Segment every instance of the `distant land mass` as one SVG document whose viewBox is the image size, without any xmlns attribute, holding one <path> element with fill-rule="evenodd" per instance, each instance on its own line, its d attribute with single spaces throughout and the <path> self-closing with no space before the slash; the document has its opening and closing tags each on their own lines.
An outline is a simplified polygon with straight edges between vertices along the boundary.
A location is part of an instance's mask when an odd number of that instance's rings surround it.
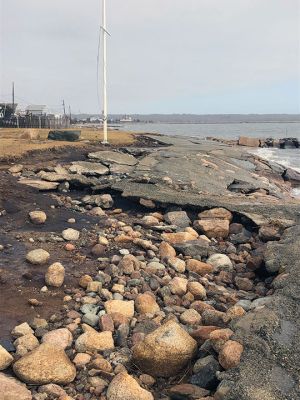
<svg viewBox="0 0 300 400">
<path fill-rule="evenodd" d="M 300 122 L 300 114 L 219 114 L 213 115 L 177 114 L 125 114 L 134 120 L 138 120 L 140 122 L 150 123 L 187 124 L 214 124 L 237 123 L 272 123 Z M 77 114 L 73 116 L 80 119 L 99 117 L 99 114 Z M 118 120 L 125 116 L 123 114 L 110 114 L 108 119 Z"/>
</svg>

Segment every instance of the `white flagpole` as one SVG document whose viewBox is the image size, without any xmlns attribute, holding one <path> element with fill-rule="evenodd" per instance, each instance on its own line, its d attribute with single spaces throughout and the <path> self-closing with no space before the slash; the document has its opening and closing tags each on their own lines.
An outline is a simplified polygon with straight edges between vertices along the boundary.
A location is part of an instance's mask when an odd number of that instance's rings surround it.
<svg viewBox="0 0 300 400">
<path fill-rule="evenodd" d="M 108 144 L 107 123 L 108 116 L 107 105 L 107 45 L 106 41 L 107 37 L 106 14 L 106 0 L 102 0 L 103 4 L 103 14 L 102 18 L 103 18 L 102 26 L 103 42 L 103 140 L 102 144 Z"/>
</svg>

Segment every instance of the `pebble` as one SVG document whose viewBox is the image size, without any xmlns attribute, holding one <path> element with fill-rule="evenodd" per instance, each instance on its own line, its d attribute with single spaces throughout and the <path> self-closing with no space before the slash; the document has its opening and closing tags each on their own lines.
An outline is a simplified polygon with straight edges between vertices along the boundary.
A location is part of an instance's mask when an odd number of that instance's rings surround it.
<svg viewBox="0 0 300 400">
<path fill-rule="evenodd" d="M 200 324 L 201 320 L 201 316 L 200 315 L 196 310 L 192 309 L 189 309 L 185 311 L 180 315 L 180 320 L 183 324 L 188 325 L 196 325 Z"/>
<path fill-rule="evenodd" d="M 169 257 L 167 260 L 169 266 L 175 270 L 176 272 L 180 273 L 184 273 L 186 269 L 186 265 L 185 261 L 180 259 L 176 257 Z"/>
<path fill-rule="evenodd" d="M 129 255 L 130 253 L 128 249 L 120 249 L 119 252 L 120 254 L 126 256 L 124 255 Z"/>
<path fill-rule="evenodd" d="M 173 258 L 176 257 L 176 250 L 168 243 L 163 241 L 163 242 L 160 243 L 159 250 L 159 254 L 161 259 L 164 260 L 169 258 Z"/>
<path fill-rule="evenodd" d="M 23 336 L 22 336 L 17 339 L 14 341 L 14 345 L 16 348 L 16 353 L 17 355 L 22 356 L 39 346 L 39 342 L 37 338 L 32 334 L 28 334 Z"/>
<path fill-rule="evenodd" d="M 109 300 L 105 302 L 104 306 L 107 313 L 108 314 L 118 313 L 128 318 L 132 318 L 134 315 L 134 301 L 113 300 Z"/>
<path fill-rule="evenodd" d="M 13 329 L 11 333 L 13 337 L 17 338 L 28 334 L 34 334 L 34 331 L 32 330 L 27 322 L 25 322 L 17 326 Z"/>
<path fill-rule="evenodd" d="M 45 212 L 41 211 L 33 211 L 29 213 L 29 217 L 32 223 L 39 225 L 45 223 L 47 219 L 47 216 Z"/>
<path fill-rule="evenodd" d="M 68 329 L 64 328 L 59 328 L 61 329 L 53 330 L 45 334 L 42 338 L 42 343 L 47 343 L 57 347 L 64 350 L 72 345 L 73 338 L 71 333 Z"/>
<path fill-rule="evenodd" d="M 205 396 L 206 400 L 209 393 L 209 391 L 198 386 L 190 384 L 184 383 L 185 384 L 180 384 L 172 387 L 168 392 L 172 400 L 173 399 L 196 399 L 200 400 Z"/>
<path fill-rule="evenodd" d="M 176 277 L 170 281 L 169 286 L 172 294 L 175 294 L 180 296 L 184 295 L 187 291 L 187 288 L 188 280 L 184 278 Z"/>
<path fill-rule="evenodd" d="M 77 353 L 74 359 L 73 358 L 73 363 L 75 364 L 77 368 L 82 368 L 86 366 L 91 360 L 91 355 L 90 355 L 86 353 Z"/>
<path fill-rule="evenodd" d="M 140 314 L 154 314 L 159 311 L 160 311 L 160 308 L 156 301 L 155 296 L 150 292 L 151 293 L 146 293 L 140 294 L 136 297 L 135 301 L 135 305 L 136 311 Z"/>
<path fill-rule="evenodd" d="M 48 269 L 45 275 L 45 281 L 48 286 L 56 287 L 58 288 L 62 286 L 64 282 L 65 276 L 65 269 L 61 263 L 57 262 L 48 267 Z"/>
<path fill-rule="evenodd" d="M 242 355 L 243 351 L 243 346 L 239 343 L 235 341 L 229 340 L 225 343 L 219 354 L 219 362 L 221 365 L 225 370 L 236 367 L 240 362 L 240 359 Z"/>
<path fill-rule="evenodd" d="M 140 387 L 137 381 L 126 372 L 121 372 L 116 376 L 108 386 L 107 395 L 107 400 L 131 400 L 135 399 L 142 400 L 154 400 L 153 395 L 148 391 Z"/>
<path fill-rule="evenodd" d="M 193 295 L 196 300 L 202 300 L 206 299 L 207 295 L 206 290 L 202 284 L 198 282 L 196 282 L 192 281 L 194 282 L 189 282 L 187 288 L 189 292 Z"/>
<path fill-rule="evenodd" d="M 187 260 L 187 270 L 191 272 L 194 272 L 201 276 L 205 276 L 206 274 L 210 274 L 214 271 L 214 267 L 208 263 L 205 263 L 195 259 L 191 259 Z"/>
<path fill-rule="evenodd" d="M 162 234 L 162 239 L 170 244 L 182 243 L 195 240 L 195 236 L 193 234 L 186 232 L 179 232 L 175 233 L 166 233 Z"/>
<path fill-rule="evenodd" d="M 112 333 L 108 331 L 102 332 L 98 332 L 90 326 L 83 324 L 83 328 L 85 332 L 77 338 L 75 344 L 75 348 L 77 352 L 96 352 L 101 351 L 110 350 L 114 348 L 114 343 Z"/>
<path fill-rule="evenodd" d="M 37 265 L 43 265 L 47 263 L 50 257 L 50 254 L 46 251 L 42 249 L 36 249 L 27 253 L 26 258 L 26 259 L 30 264 Z"/>
<path fill-rule="evenodd" d="M 87 275 L 83 275 L 80 279 L 79 281 L 79 285 L 83 288 L 86 289 L 89 283 L 93 281 L 93 278 L 91 276 Z"/>
<path fill-rule="evenodd" d="M 21 164 L 17 164 L 13 165 L 13 166 L 9 168 L 9 172 L 13 174 L 16 174 L 22 172 L 23 168 L 23 165 Z"/>
<path fill-rule="evenodd" d="M 13 358 L 9 352 L 3 347 L 0 344 L 0 371 L 4 370 L 13 362 Z"/>
<path fill-rule="evenodd" d="M 62 233 L 62 236 L 64 240 L 69 241 L 76 241 L 78 240 L 80 236 L 80 232 L 77 230 L 71 228 L 67 228 L 69 229 L 65 229 Z"/>
<path fill-rule="evenodd" d="M 213 238 L 219 238 L 223 239 L 228 237 L 229 233 L 229 221 L 224 219 L 200 219 L 202 220 L 198 220 L 194 221 L 194 228 L 198 231 L 205 234 L 208 238 L 212 239 Z"/>
<path fill-rule="evenodd" d="M 214 267 L 215 271 L 225 270 L 228 271 L 232 271 L 233 269 L 233 265 L 230 259 L 227 255 L 217 253 L 212 255 L 208 258 L 207 263 L 210 264 Z"/>
</svg>

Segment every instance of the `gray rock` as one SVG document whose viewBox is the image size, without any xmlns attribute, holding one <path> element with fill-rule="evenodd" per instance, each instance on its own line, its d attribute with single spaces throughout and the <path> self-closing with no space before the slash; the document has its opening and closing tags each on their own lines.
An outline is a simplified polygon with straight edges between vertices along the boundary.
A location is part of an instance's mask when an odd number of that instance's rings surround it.
<svg viewBox="0 0 300 400">
<path fill-rule="evenodd" d="M 21 178 L 19 181 L 19 183 L 24 185 L 32 187 L 37 189 L 40 191 L 56 190 L 59 185 L 59 183 L 57 182 L 46 182 L 42 180 L 38 179 L 33 179 Z"/>
<path fill-rule="evenodd" d="M 207 263 L 212 265 L 215 269 L 216 271 L 223 270 L 231 271 L 233 269 L 233 265 L 231 261 L 227 255 L 221 254 L 217 253 L 219 254 L 214 254 L 210 256 L 207 260 Z"/>
<path fill-rule="evenodd" d="M 208 242 L 204 240 L 197 240 L 193 241 L 189 241 L 184 243 L 177 244 L 175 244 L 172 246 L 176 249 L 177 253 L 181 253 L 185 255 L 186 256 L 197 257 L 195 256 L 203 257 L 207 257 L 210 251 Z"/>
<path fill-rule="evenodd" d="M 70 173 L 81 174 L 88 176 L 98 176 L 105 175 L 109 173 L 109 169 L 100 163 L 96 163 L 83 161 L 80 161 L 76 162 L 72 162 L 72 166 L 68 169 Z"/>
<path fill-rule="evenodd" d="M 199 386 L 206 389 L 212 390 L 216 388 L 218 384 L 218 380 L 215 374 L 222 369 L 221 368 L 217 360 L 212 356 L 208 356 L 198 360 L 195 364 L 193 370 L 194 374 L 191 379 L 191 383 Z"/>
<path fill-rule="evenodd" d="M 110 194 L 104 194 L 102 195 L 89 195 L 85 196 L 82 198 L 82 202 L 85 204 L 91 205 L 95 205 L 99 207 L 103 207 L 105 209 L 111 208 L 113 206 L 114 202 Z"/>
<path fill-rule="evenodd" d="M 54 131 L 50 131 L 48 135 L 48 140 L 65 141 L 73 142 L 79 140 L 81 133 L 81 131 L 79 130 L 52 130 Z"/>
<path fill-rule="evenodd" d="M 137 165 L 138 161 L 134 156 L 114 151 L 98 151 L 100 152 L 90 153 L 88 155 L 89 159 L 93 159 L 100 160 L 103 164 L 107 165 L 114 164 L 119 164 L 131 166 Z"/>
<path fill-rule="evenodd" d="M 82 322 L 87 324 L 93 327 L 97 326 L 99 322 L 99 316 L 96 315 L 96 314 L 89 312 L 82 317 Z"/>
<path fill-rule="evenodd" d="M 185 211 L 171 211 L 173 212 L 168 212 L 164 217 L 166 222 L 172 225 L 176 225 L 179 228 L 185 228 L 190 226 L 191 225 L 191 221 Z"/>
<path fill-rule="evenodd" d="M 286 180 L 300 182 L 300 173 L 295 170 L 288 168 L 285 173 L 284 176 L 284 177 Z"/>
</svg>

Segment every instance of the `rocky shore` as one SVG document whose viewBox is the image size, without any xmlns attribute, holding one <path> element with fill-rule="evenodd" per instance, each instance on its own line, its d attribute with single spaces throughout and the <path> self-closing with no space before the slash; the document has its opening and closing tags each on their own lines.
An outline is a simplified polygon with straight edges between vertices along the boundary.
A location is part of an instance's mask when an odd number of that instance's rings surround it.
<svg viewBox="0 0 300 400">
<path fill-rule="evenodd" d="M 148 136 L 149 147 L 132 147 L 110 150 L 101 148 L 87 154 L 62 156 L 59 162 L 48 160 L 13 165 L 1 171 L 0 224 L 0 288 L 1 292 L 0 357 L 0 400 L 146 400 L 157 399 L 256 400 L 299 399 L 299 291 L 297 282 L 300 277 L 299 228 L 300 204 L 290 196 L 290 186 L 282 177 L 280 166 L 265 162 L 239 149 L 217 143 L 185 139 Z"/>
</svg>

